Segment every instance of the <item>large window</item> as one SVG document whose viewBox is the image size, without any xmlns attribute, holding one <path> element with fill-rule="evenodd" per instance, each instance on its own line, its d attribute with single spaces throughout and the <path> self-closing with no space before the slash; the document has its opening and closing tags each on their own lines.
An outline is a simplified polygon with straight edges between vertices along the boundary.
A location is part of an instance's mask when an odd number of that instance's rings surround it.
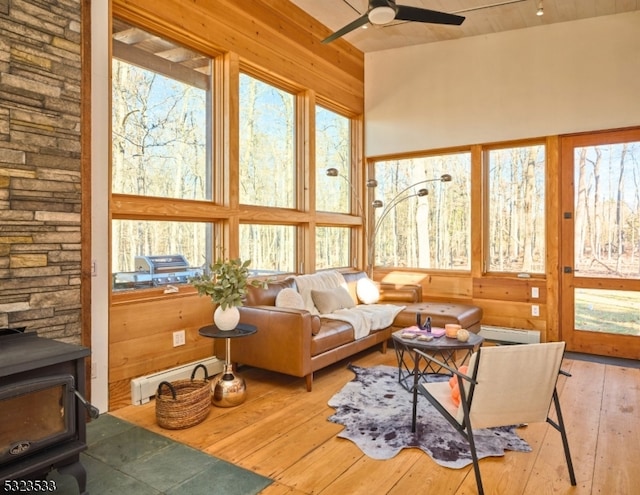
<svg viewBox="0 0 640 495">
<path fill-rule="evenodd" d="M 489 204 L 488 218 L 489 228 L 487 249 L 487 270 L 491 272 L 504 272 L 542 274 L 545 270 L 545 147 L 541 145 L 528 146 L 487 150 L 485 154 L 488 170 Z"/>
<path fill-rule="evenodd" d="M 296 177 L 295 146 L 295 99 L 293 95 L 248 75 L 240 74 L 240 203 L 261 206 L 292 208 L 296 207 L 296 198 L 295 181 Z"/>
<path fill-rule="evenodd" d="M 333 103 L 250 63 L 232 67 L 213 63 L 215 54 L 205 55 L 145 29 L 114 18 L 112 37 L 112 145 L 112 270 L 115 289 L 157 286 L 161 283 L 139 284 L 141 280 L 148 281 L 152 262 L 168 274 L 181 258 L 189 270 L 203 268 L 221 250 L 225 255 L 251 260 L 250 268 L 255 275 L 309 272 L 318 269 L 357 266 L 362 261 L 365 212 L 354 179 L 356 158 L 361 155 L 361 143 L 352 143 L 354 119 L 331 110 Z M 214 95 L 216 78 L 222 80 L 238 78 L 237 94 L 232 87 L 222 95 Z M 237 114 L 238 128 L 229 128 L 228 116 Z M 314 109 L 298 102 L 324 101 Z M 181 283 L 185 278 L 175 276 L 170 283 Z M 303 244 L 315 242 L 315 250 Z M 315 133 L 311 140 L 306 132 Z"/>
<path fill-rule="evenodd" d="M 350 123 L 349 119 L 317 105 L 316 110 L 316 209 L 322 211 L 347 213 L 351 212 L 349 201 L 354 188 L 351 179 L 351 166 Z M 362 205 L 359 203 L 357 214 L 363 216 Z"/>
<path fill-rule="evenodd" d="M 352 214 L 359 216 L 364 223 L 365 212 L 352 174 L 351 123 L 350 119 L 321 106 L 316 106 L 316 209 L 319 211 Z M 316 226 L 316 269 L 342 268 L 352 266 L 352 229 L 348 227 Z"/>
<path fill-rule="evenodd" d="M 381 266 L 463 270 L 470 270 L 470 152 L 435 155 L 396 160 L 380 161 L 375 163 L 376 197 L 375 221 L 373 230 L 370 234 L 370 251 L 375 265 Z"/>
<path fill-rule="evenodd" d="M 112 96 L 112 194 L 125 195 L 140 206 L 130 206 L 129 211 L 114 214 L 111 232 L 111 256 L 114 289 L 133 289 L 188 282 L 195 269 L 210 261 L 213 243 L 213 224 L 209 222 L 196 222 L 186 208 L 176 208 L 184 200 L 211 200 L 213 185 L 211 139 L 211 90 L 212 64 L 210 58 L 114 18 L 113 23 Z M 147 209 L 143 202 L 158 199 L 153 209 Z M 158 214 L 168 220 L 157 220 Z"/>
<path fill-rule="evenodd" d="M 207 116 L 210 97 L 211 62 L 203 56 L 118 21 L 114 19 L 115 31 L 113 38 L 112 83 L 112 191 L 116 193 L 184 199 L 211 199 L 210 148 L 211 130 Z M 172 64 L 160 54 L 146 51 L 147 47 L 156 47 L 160 42 L 163 47 L 162 53 L 180 49 L 182 56 L 192 65 Z"/>
</svg>

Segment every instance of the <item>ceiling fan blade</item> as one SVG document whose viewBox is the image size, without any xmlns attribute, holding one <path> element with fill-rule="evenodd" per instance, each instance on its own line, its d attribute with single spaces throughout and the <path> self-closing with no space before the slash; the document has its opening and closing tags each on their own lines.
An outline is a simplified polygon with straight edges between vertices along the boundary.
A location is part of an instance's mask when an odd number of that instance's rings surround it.
<svg viewBox="0 0 640 495">
<path fill-rule="evenodd" d="M 358 28 L 368 23 L 369 21 L 367 14 L 365 14 L 332 34 L 328 37 L 321 41 L 324 44 L 329 43 Z"/>
<path fill-rule="evenodd" d="M 397 5 L 397 12 L 394 20 L 414 21 L 417 22 L 453 25 L 461 25 L 465 19 L 465 17 L 453 14 L 414 7 Z"/>
</svg>

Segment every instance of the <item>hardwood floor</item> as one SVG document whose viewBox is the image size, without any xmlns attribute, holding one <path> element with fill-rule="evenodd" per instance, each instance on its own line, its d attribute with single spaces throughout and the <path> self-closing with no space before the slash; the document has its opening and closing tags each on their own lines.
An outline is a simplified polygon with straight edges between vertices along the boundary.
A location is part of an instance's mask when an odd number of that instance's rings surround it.
<svg viewBox="0 0 640 495">
<path fill-rule="evenodd" d="M 164 430 L 155 425 L 154 401 L 142 406 L 126 406 L 112 414 L 275 480 L 262 494 L 266 495 L 337 494 L 414 494 L 457 495 L 477 493 L 473 470 L 469 467 L 459 470 L 440 467 L 419 449 L 405 449 L 393 459 L 384 461 L 369 459 L 350 441 L 335 437 L 342 427 L 326 420 L 335 411 L 327 405 L 328 399 L 354 377 L 346 367 L 349 362 L 365 367 L 381 364 L 396 365 L 393 349 L 384 354 L 373 348 L 315 374 L 313 392 L 305 392 L 304 380 L 250 368 L 239 370 L 247 382 L 248 400 L 240 406 L 227 409 L 214 407 L 205 422 L 186 430 L 174 431 Z M 547 424 L 532 424 L 517 431 L 534 449 L 531 453 L 506 452 L 504 457 L 485 459 L 479 462 L 486 494 L 640 494 L 640 369 L 567 358 L 563 366 L 573 377 L 560 377 L 559 389 L 578 486 L 571 487 L 559 433 Z"/>
</svg>

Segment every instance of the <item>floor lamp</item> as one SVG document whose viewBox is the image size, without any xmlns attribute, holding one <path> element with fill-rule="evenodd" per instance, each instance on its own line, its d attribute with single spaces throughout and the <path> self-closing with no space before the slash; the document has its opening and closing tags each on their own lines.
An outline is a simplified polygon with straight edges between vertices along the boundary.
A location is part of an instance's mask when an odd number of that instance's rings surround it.
<svg viewBox="0 0 640 495">
<path fill-rule="evenodd" d="M 368 266 L 370 271 L 369 276 L 372 277 L 373 266 L 375 261 L 374 257 L 375 251 L 375 239 L 382 223 L 389 213 L 399 205 L 400 203 L 413 197 L 422 197 L 428 195 L 429 191 L 424 187 L 413 193 L 404 194 L 411 189 L 419 185 L 431 182 L 451 182 L 452 176 L 448 174 L 444 174 L 437 178 L 427 179 L 415 183 L 405 188 L 393 197 L 389 203 L 385 206 L 382 200 L 375 200 L 371 203 L 373 208 L 383 208 L 382 212 L 375 225 L 370 237 L 368 237 Z"/>
<path fill-rule="evenodd" d="M 357 213 L 360 217 L 362 221 L 363 231 L 363 240 L 364 238 L 366 243 L 368 239 L 368 224 L 365 212 L 357 190 L 347 176 L 340 173 L 338 168 L 327 168 L 325 172 L 328 177 L 340 177 L 349 185 L 351 192 L 356 201 Z M 366 188 L 373 188 L 377 187 L 377 181 L 374 179 L 368 179 L 366 182 Z M 366 271 L 371 275 L 372 268 L 369 266 Z"/>
</svg>

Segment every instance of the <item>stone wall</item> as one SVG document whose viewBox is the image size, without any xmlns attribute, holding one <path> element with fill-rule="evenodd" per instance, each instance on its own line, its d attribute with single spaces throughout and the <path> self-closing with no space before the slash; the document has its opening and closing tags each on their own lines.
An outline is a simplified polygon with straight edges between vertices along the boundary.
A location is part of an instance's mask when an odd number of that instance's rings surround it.
<svg viewBox="0 0 640 495">
<path fill-rule="evenodd" d="M 81 0 L 0 0 L 0 328 L 26 326 L 28 331 L 37 331 L 41 336 L 79 343 L 81 338 L 80 276 L 81 272 L 81 143 L 80 139 L 81 91 Z"/>
</svg>

